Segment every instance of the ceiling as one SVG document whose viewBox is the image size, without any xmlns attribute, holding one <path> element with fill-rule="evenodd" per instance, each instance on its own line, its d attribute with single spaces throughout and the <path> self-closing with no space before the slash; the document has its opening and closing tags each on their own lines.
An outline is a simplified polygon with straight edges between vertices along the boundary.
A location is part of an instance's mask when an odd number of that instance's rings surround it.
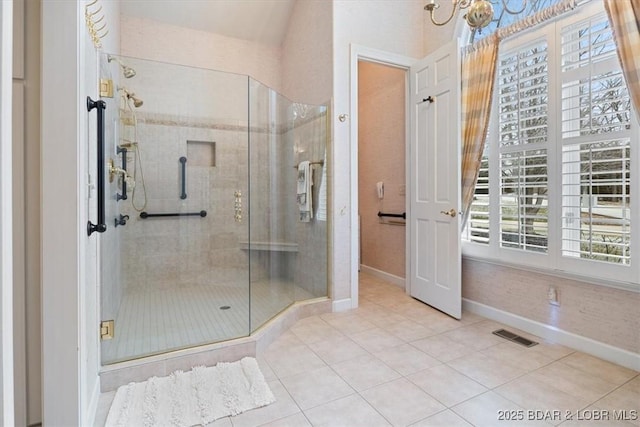
<svg viewBox="0 0 640 427">
<path fill-rule="evenodd" d="M 287 30 L 290 17 L 296 0 L 158 0 L 154 1 L 146 0 L 120 0 L 121 14 L 150 19 L 173 25 L 214 33 L 250 41 L 256 41 L 275 46 L 281 45 Z"/>
</svg>

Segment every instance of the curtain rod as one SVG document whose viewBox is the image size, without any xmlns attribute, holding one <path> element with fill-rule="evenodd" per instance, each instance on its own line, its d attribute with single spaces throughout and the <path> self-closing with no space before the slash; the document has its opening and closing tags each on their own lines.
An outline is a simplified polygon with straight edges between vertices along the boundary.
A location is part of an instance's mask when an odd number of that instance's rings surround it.
<svg viewBox="0 0 640 427">
<path fill-rule="evenodd" d="M 499 28 L 493 33 L 487 37 L 471 45 L 466 46 L 463 52 L 467 54 L 475 50 L 483 47 L 487 44 L 504 40 L 519 32 L 529 29 L 535 26 L 564 14 L 573 10 L 579 6 L 592 0 L 562 0 L 556 4 L 546 8 L 530 16 L 524 18 L 510 25 L 503 28 Z"/>
</svg>

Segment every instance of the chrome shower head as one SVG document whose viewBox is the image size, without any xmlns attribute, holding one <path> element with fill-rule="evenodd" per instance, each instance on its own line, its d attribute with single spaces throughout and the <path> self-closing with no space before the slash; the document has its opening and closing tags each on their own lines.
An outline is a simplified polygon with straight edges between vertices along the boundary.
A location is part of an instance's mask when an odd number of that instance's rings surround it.
<svg viewBox="0 0 640 427">
<path fill-rule="evenodd" d="M 132 68 L 122 63 L 117 57 L 110 55 L 108 55 L 108 62 L 115 61 L 119 64 L 122 69 L 123 75 L 124 77 L 128 79 L 133 77 L 136 75 L 136 71 Z"/>
</svg>

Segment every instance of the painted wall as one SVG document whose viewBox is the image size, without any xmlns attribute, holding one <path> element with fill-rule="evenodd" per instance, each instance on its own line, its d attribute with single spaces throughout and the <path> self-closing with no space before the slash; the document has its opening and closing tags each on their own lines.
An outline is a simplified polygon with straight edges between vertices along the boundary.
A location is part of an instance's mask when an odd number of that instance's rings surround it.
<svg viewBox="0 0 640 427">
<path fill-rule="evenodd" d="M 406 131 L 405 112 L 405 70 L 368 62 L 360 61 L 358 65 L 358 115 L 358 149 L 359 155 L 358 172 L 361 256 L 360 264 L 400 277 L 405 278 L 405 226 L 396 225 L 388 219 L 382 220 L 377 216 L 378 212 L 400 213 L 406 210 L 404 191 L 400 188 L 405 185 L 405 135 Z M 376 185 L 379 181 L 383 182 L 385 191 L 383 200 L 379 199 Z"/>
<path fill-rule="evenodd" d="M 166 24 L 161 22 L 121 15 L 121 54 L 127 56 L 228 72 L 249 75 L 266 85 L 280 91 L 281 85 L 281 49 L 272 46 Z"/>
<path fill-rule="evenodd" d="M 13 6 L 13 80 L 12 95 L 13 99 L 12 122 L 12 133 L 13 145 L 12 149 L 13 189 L 13 308 L 14 353 L 15 415 L 16 424 L 27 424 L 27 371 L 26 360 L 27 338 L 26 322 L 25 243 L 25 155 L 25 91 L 26 87 L 25 64 L 25 4 L 21 2 L 14 2 Z"/>
<path fill-rule="evenodd" d="M 84 28 L 79 19 L 79 6 L 70 2 L 55 4 L 44 2 L 42 6 L 42 67 L 42 104 L 58 106 L 42 116 L 42 220 L 42 300 L 47 302 L 42 306 L 42 352 L 48 356 L 43 359 L 43 422 L 54 425 L 80 425 L 81 401 L 80 384 L 83 380 L 80 370 L 81 361 L 79 336 L 82 332 L 79 308 L 81 303 L 80 284 L 95 287 L 95 283 L 86 282 L 79 271 L 84 269 L 84 258 L 79 247 L 81 235 L 78 225 L 88 220 L 86 205 L 79 205 L 86 197 L 85 185 L 78 185 L 78 178 L 86 174 L 86 149 L 79 151 L 81 138 L 78 127 L 81 110 L 78 83 L 81 79 L 79 73 L 83 67 L 78 40 L 79 29 Z M 60 384 L 69 384 L 64 393 L 60 393 Z M 67 46 L 64 52 L 58 46 Z"/>
<path fill-rule="evenodd" d="M 1 330 L 0 338 L 0 421 L 4 425 L 14 425 L 13 338 L 13 310 L 12 243 L 12 170 L 11 164 L 12 156 L 12 125 L 11 121 L 12 109 L 11 83 L 12 67 L 12 23 L 13 19 L 12 2 L 3 2 L 0 6 L 0 153 L 0 238 L 2 244 L 0 251 L 0 321 Z"/>
<path fill-rule="evenodd" d="M 40 2 L 14 2 L 14 78 L 13 82 L 14 120 L 13 148 L 14 234 L 14 340 L 16 423 L 27 426 L 41 421 L 41 342 L 40 281 L 40 135 L 39 127 L 40 117 Z"/>
<path fill-rule="evenodd" d="M 438 26 L 434 25 L 429 17 L 429 13 L 423 9 L 420 14 L 422 18 L 424 31 L 423 36 L 423 52 L 425 56 L 462 34 L 466 25 L 463 18 L 464 13 L 457 12 L 457 15 L 447 24 L 443 26 Z M 440 7 L 436 10 L 435 18 L 437 22 L 443 22 L 450 16 L 452 7 L 452 2 L 442 1 L 438 1 Z M 428 2 L 424 1 L 423 7 Z"/>
<path fill-rule="evenodd" d="M 351 306 L 355 296 L 351 295 L 351 282 L 358 278 L 352 276 L 351 254 L 351 243 L 350 238 L 352 227 L 358 227 L 357 220 L 350 215 L 352 209 L 350 187 L 346 184 L 351 182 L 351 154 L 350 121 L 340 122 L 337 117 L 341 114 L 350 114 L 350 44 L 356 44 L 418 59 L 423 56 L 423 1 L 390 1 L 340 0 L 334 2 L 333 26 L 334 36 L 333 66 L 334 84 L 334 108 L 332 122 L 334 135 L 333 152 L 334 181 L 333 194 L 333 251 L 332 258 L 333 266 L 334 300 L 344 300 L 345 305 Z"/>
<path fill-rule="evenodd" d="M 43 109 L 41 125 L 41 185 L 42 233 L 41 237 L 42 269 L 42 331 L 42 354 L 47 354 L 42 360 L 42 420 L 44 425 L 89 425 L 93 420 L 99 396 L 99 337 L 97 332 L 98 316 L 97 250 L 99 239 L 97 235 L 87 236 L 86 225 L 89 220 L 96 221 L 95 202 L 97 196 L 95 186 L 96 112 L 87 112 L 86 97 L 98 98 L 98 65 L 97 54 L 86 27 L 84 5 L 73 1 L 42 2 L 41 105 L 57 107 Z M 102 9 L 111 35 L 101 40 L 105 48 L 118 48 L 112 40 L 119 31 L 117 2 L 107 2 Z"/>
<path fill-rule="evenodd" d="M 285 39 L 282 45 L 282 94 L 293 101 L 319 105 L 328 103 L 332 96 L 332 88 L 333 78 L 331 65 L 333 48 L 332 31 L 332 21 L 333 1 L 297 1 L 294 7 Z"/>
<path fill-rule="evenodd" d="M 632 352 L 640 353 L 640 317 L 637 312 L 640 305 L 640 294 L 584 282 L 488 263 L 473 259 L 463 259 L 463 297 L 480 303 L 598 341 Z M 549 304 L 547 300 L 547 290 L 552 286 L 557 289 L 560 303 L 558 307 Z"/>
<path fill-rule="evenodd" d="M 26 105 L 25 114 L 26 119 L 24 155 L 25 181 L 25 272 L 26 327 L 27 339 L 26 347 L 27 367 L 27 424 L 33 424 L 41 420 L 42 393 L 41 354 L 41 205 L 40 113 L 40 86 L 34 82 L 40 82 L 40 25 L 41 7 L 39 2 L 25 2 L 26 21 L 25 42 L 25 101 Z"/>
</svg>

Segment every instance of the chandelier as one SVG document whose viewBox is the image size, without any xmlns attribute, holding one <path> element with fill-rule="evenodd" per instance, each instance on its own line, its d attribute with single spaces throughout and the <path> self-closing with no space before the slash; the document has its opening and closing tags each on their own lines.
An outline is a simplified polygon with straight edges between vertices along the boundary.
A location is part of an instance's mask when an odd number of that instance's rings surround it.
<svg viewBox="0 0 640 427">
<path fill-rule="evenodd" d="M 492 21 L 494 12 L 492 3 L 487 0 L 452 0 L 452 8 L 451 15 L 445 21 L 441 22 L 436 21 L 435 16 L 435 10 L 441 6 L 434 0 L 432 0 L 423 8 L 430 12 L 430 18 L 433 24 L 439 26 L 445 25 L 452 20 L 455 15 L 458 8 L 461 10 L 468 9 L 467 13 L 463 16 L 466 22 L 472 29 L 480 29 L 486 26 Z M 501 0 L 504 11 L 514 15 L 524 11 L 527 4 L 527 0 L 522 0 L 522 7 L 516 11 L 509 9 L 508 4 L 509 0 Z"/>
</svg>

